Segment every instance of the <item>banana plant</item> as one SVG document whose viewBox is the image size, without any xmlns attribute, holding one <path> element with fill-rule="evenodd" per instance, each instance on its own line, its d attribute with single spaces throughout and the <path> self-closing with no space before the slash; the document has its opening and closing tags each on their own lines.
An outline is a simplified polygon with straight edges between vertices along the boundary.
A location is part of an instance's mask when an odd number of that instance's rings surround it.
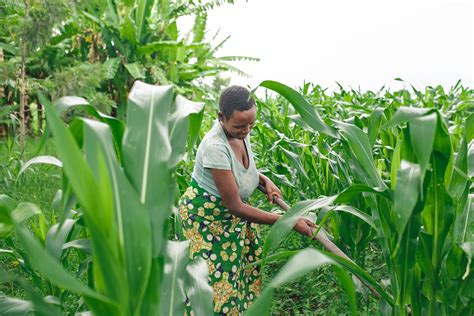
<svg viewBox="0 0 474 316">
<path fill-rule="evenodd" d="M 259 61 L 258 59 L 244 56 L 229 56 L 217 57 L 216 53 L 226 40 L 214 46 L 204 38 L 207 25 L 207 10 L 218 4 L 213 1 L 164 1 L 136 0 L 132 1 L 114 0 L 109 0 L 106 5 L 98 5 L 98 10 L 85 7 L 84 16 L 94 31 L 94 35 L 101 43 L 96 45 L 84 43 L 93 50 L 97 49 L 96 56 L 106 56 L 102 60 L 106 69 L 107 76 L 113 84 L 118 105 L 117 113 L 118 117 L 123 117 L 126 112 L 126 97 L 128 93 L 129 83 L 135 80 L 142 80 L 149 83 L 164 84 L 173 84 L 176 90 L 181 94 L 201 97 L 209 94 L 197 82 L 206 77 L 215 77 L 225 71 L 231 71 L 246 75 L 228 62 L 243 60 Z M 193 29 L 189 33 L 179 32 L 178 25 L 178 19 L 184 16 L 194 16 L 194 22 Z"/>
</svg>

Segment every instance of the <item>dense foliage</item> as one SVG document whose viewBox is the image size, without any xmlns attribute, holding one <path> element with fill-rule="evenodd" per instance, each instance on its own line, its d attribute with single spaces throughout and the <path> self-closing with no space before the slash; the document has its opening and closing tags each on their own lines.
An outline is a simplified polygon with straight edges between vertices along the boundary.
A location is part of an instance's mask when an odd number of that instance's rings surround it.
<svg viewBox="0 0 474 316">
<path fill-rule="evenodd" d="M 196 315 L 209 315 L 212 305 L 212 289 L 206 284 L 207 270 L 204 261 L 188 261 L 188 243 L 173 241 L 172 221 L 177 199 L 189 183 L 197 145 L 216 117 L 216 94 L 228 81 L 219 77 L 223 71 L 239 71 L 227 62 L 250 58 L 235 56 L 217 57 L 216 52 L 225 42 L 214 44 L 205 40 L 207 10 L 226 1 L 107 0 L 103 1 L 28 0 L 18 1 L 1 0 L 0 35 L 0 276 L 0 314 L 72 314 L 89 311 L 99 315 L 184 314 L 186 294 Z M 247 314 L 316 313 L 358 314 L 363 312 L 390 315 L 469 315 L 474 313 L 474 210 L 474 92 L 459 82 L 448 90 L 440 86 L 417 89 L 362 91 L 340 89 L 332 93 L 310 82 L 297 91 L 275 81 L 265 81 L 257 88 L 258 122 L 251 135 L 259 170 L 278 184 L 292 208 L 272 227 L 263 229 L 265 240 L 262 264 L 265 290 Z M 317 243 L 290 232 L 298 216 L 310 216 L 352 260 L 346 260 L 324 249 Z M 195 22 L 191 33 L 183 34 L 178 28 L 178 18 L 192 16 Z M 251 204 L 274 212 L 279 211 L 255 193 Z M 41 140 L 27 138 L 27 134 L 42 134 Z"/>
<path fill-rule="evenodd" d="M 14 123 L 20 125 L 20 134 L 37 132 L 42 129 L 44 116 L 41 103 L 37 99 L 37 93 L 41 92 L 55 100 L 61 96 L 72 95 L 84 97 L 95 107 L 105 113 L 123 118 L 126 112 L 127 96 L 134 81 L 138 79 L 151 84 L 172 84 L 179 93 L 196 100 L 207 102 L 214 100 L 216 91 L 224 81 L 218 76 L 225 71 L 241 72 L 229 63 L 236 60 L 257 60 L 253 58 L 238 56 L 217 56 L 217 52 L 225 41 L 215 44 L 206 40 L 207 11 L 220 4 L 233 1 L 177 1 L 123 0 L 93 1 L 35 0 L 16 1 L 2 0 L 0 4 L 1 15 L 0 20 L 0 116 L 0 134 L 15 133 Z M 193 28 L 187 33 L 178 30 L 178 20 L 183 17 L 194 18 Z M 7 114 L 16 113 L 17 123 Z"/>
<path fill-rule="evenodd" d="M 382 90 L 377 93 L 341 90 L 330 95 L 318 86 L 307 84 L 298 92 L 276 82 L 265 82 L 261 85 L 276 91 L 282 96 L 268 96 L 258 100 L 258 123 L 253 132 L 252 139 L 260 170 L 276 181 L 290 203 L 296 203 L 281 222 L 266 233 L 265 253 L 266 291 L 250 313 L 269 312 L 271 297 L 285 295 L 278 288 L 322 265 L 330 265 L 334 271 L 322 270 L 342 285 L 352 308 L 342 305 L 336 312 L 364 310 L 374 312 L 375 305 L 365 305 L 363 296 L 370 295 L 359 282 L 353 283 L 348 273 L 355 275 L 378 292 L 382 299 L 370 298 L 370 302 L 379 302 L 380 312 L 388 314 L 406 314 L 410 309 L 413 314 L 469 313 L 473 307 L 472 249 L 473 235 L 472 203 L 473 153 L 473 92 L 458 84 L 446 93 L 441 87 L 427 88 L 424 92 L 403 90 L 394 92 Z M 45 271 L 39 259 L 31 260 L 31 247 L 42 254 L 41 246 L 33 241 L 35 237 L 54 255 L 57 263 L 49 262 L 49 266 L 77 272 L 78 279 L 109 297 L 111 293 L 101 290 L 91 269 L 99 259 L 95 255 L 94 235 L 87 220 L 86 208 L 105 209 L 85 204 L 94 203 L 96 194 L 78 199 L 85 184 L 74 184 L 80 170 L 66 168 L 69 157 L 73 143 L 61 143 L 57 139 L 57 154 L 64 164 L 66 179 L 60 192 L 53 203 L 51 211 L 42 212 L 34 205 L 14 202 L 2 196 L 3 211 L 9 206 L 10 224 L 4 227 L 4 253 L 10 257 L 6 262 L 19 262 L 24 276 L 36 285 L 34 291 L 23 278 L 6 278 L 24 292 L 29 300 L 3 299 L 12 306 L 23 304 L 25 309 L 46 308 L 41 297 L 59 300 L 63 311 L 96 310 L 93 294 L 58 281 Z M 82 98 L 59 99 L 56 106 L 58 112 L 77 106 L 82 107 L 103 124 L 102 128 L 91 121 L 77 118 L 68 125 L 70 131 L 87 157 L 101 157 L 87 139 L 102 139 L 106 157 L 114 152 L 128 175 L 124 129 L 123 122 L 100 113 Z M 339 247 L 355 260 L 355 265 L 329 253 L 315 244 L 289 233 L 295 218 L 310 211 L 315 214 L 317 222 L 331 234 Z M 203 135 L 215 118 L 216 108 L 208 108 L 204 113 L 193 117 L 187 155 L 184 160 L 169 157 L 164 160 L 177 167 L 177 181 L 181 193 L 189 180 L 195 148 L 192 143 Z M 15 222 L 22 221 L 29 216 L 39 217 L 31 224 L 36 237 L 29 236 L 23 228 L 19 230 L 22 247 L 11 234 Z M 26 173 L 37 168 L 36 162 L 63 164 L 50 156 L 28 163 L 20 163 Z M 384 258 L 385 269 L 372 277 L 374 251 Z M 68 134 L 50 112 L 54 135 Z M 160 221 L 162 235 L 150 240 L 161 240 L 169 231 L 163 220 L 169 217 L 163 213 Z M 85 305 L 71 304 L 70 298 L 78 294 L 85 295 Z M 168 205 L 172 205 L 180 192 L 170 191 Z M 100 160 L 90 161 L 92 170 L 100 171 Z M 106 125 L 110 131 L 107 138 L 97 137 Z M 20 171 L 15 163 L 10 168 L 10 178 Z M 177 293 L 182 293 L 185 275 L 181 272 L 181 281 Z M 253 203 L 267 209 L 257 195 Z M 44 276 L 56 286 L 44 287 Z M 113 186 L 110 192 L 99 193 L 113 198 Z M 178 246 L 177 258 L 186 249 Z M 144 119 L 126 123 L 140 125 Z M 319 293 L 315 298 L 314 307 L 319 305 Z M 275 265 L 288 257 L 290 262 Z M 146 132 L 138 143 L 144 144 Z M 48 219 L 54 217 L 63 225 Z M 293 311 L 304 311 L 293 305 Z"/>
</svg>

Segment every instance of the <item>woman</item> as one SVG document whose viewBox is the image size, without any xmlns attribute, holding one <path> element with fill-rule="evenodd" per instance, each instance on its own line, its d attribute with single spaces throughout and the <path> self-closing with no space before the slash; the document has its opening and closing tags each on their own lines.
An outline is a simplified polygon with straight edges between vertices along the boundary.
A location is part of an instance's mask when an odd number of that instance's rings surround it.
<svg viewBox="0 0 474 316">
<path fill-rule="evenodd" d="M 245 87 L 231 86 L 223 91 L 220 97 L 218 119 L 199 145 L 192 177 L 192 182 L 180 200 L 179 209 L 183 238 L 190 240 L 191 258 L 201 256 L 207 261 L 209 270 L 209 281 L 214 291 L 214 311 L 215 315 L 226 314 L 234 315 L 241 314 L 260 293 L 261 283 L 258 265 L 246 268 L 247 265 L 259 259 L 262 250 L 259 238 L 259 224 L 273 224 L 279 219 L 279 215 L 266 212 L 248 205 L 246 201 L 261 183 L 266 189 L 268 198 L 271 203 L 274 196 L 281 197 L 281 192 L 271 180 L 257 171 L 248 136 L 256 121 L 256 108 L 254 99 L 250 97 L 249 92 Z M 304 235 L 311 236 L 311 228 L 314 224 L 301 218 L 293 228 Z"/>
</svg>

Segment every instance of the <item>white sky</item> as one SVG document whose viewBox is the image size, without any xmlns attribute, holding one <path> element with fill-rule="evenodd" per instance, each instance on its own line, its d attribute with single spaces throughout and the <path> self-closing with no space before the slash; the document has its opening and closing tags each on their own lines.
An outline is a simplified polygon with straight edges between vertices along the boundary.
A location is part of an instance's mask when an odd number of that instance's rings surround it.
<svg viewBox="0 0 474 316">
<path fill-rule="evenodd" d="M 264 80 L 276 80 L 291 86 L 300 86 L 305 80 L 320 84 L 331 89 L 336 87 L 336 81 L 347 87 L 376 90 L 385 84 L 395 89 L 403 87 L 403 83 L 392 80 L 397 76 L 418 87 L 441 84 L 449 88 L 460 78 L 466 86 L 474 87 L 474 0 L 400 0 L 396 1 L 378 0 L 248 0 L 236 0 L 236 4 L 222 6 L 209 12 L 207 38 L 212 38 L 219 29 L 217 40 L 232 35 L 217 56 L 232 55 L 243 55 L 261 58 L 260 62 L 233 63 L 253 77 L 247 79 L 232 74 L 232 83 L 254 86 Z"/>
</svg>

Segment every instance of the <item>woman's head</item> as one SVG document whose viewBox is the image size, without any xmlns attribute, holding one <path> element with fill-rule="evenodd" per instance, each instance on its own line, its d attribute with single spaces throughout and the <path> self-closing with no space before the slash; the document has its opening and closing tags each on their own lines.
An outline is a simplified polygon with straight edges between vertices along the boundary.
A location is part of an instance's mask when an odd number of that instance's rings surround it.
<svg viewBox="0 0 474 316">
<path fill-rule="evenodd" d="M 256 119 L 256 115 L 255 100 L 250 95 L 249 90 L 244 87 L 238 86 L 230 86 L 221 93 L 219 104 L 219 119 L 222 123 L 224 129 L 228 135 L 233 138 L 244 139 L 249 134 L 251 129 L 252 129 Z"/>
</svg>

